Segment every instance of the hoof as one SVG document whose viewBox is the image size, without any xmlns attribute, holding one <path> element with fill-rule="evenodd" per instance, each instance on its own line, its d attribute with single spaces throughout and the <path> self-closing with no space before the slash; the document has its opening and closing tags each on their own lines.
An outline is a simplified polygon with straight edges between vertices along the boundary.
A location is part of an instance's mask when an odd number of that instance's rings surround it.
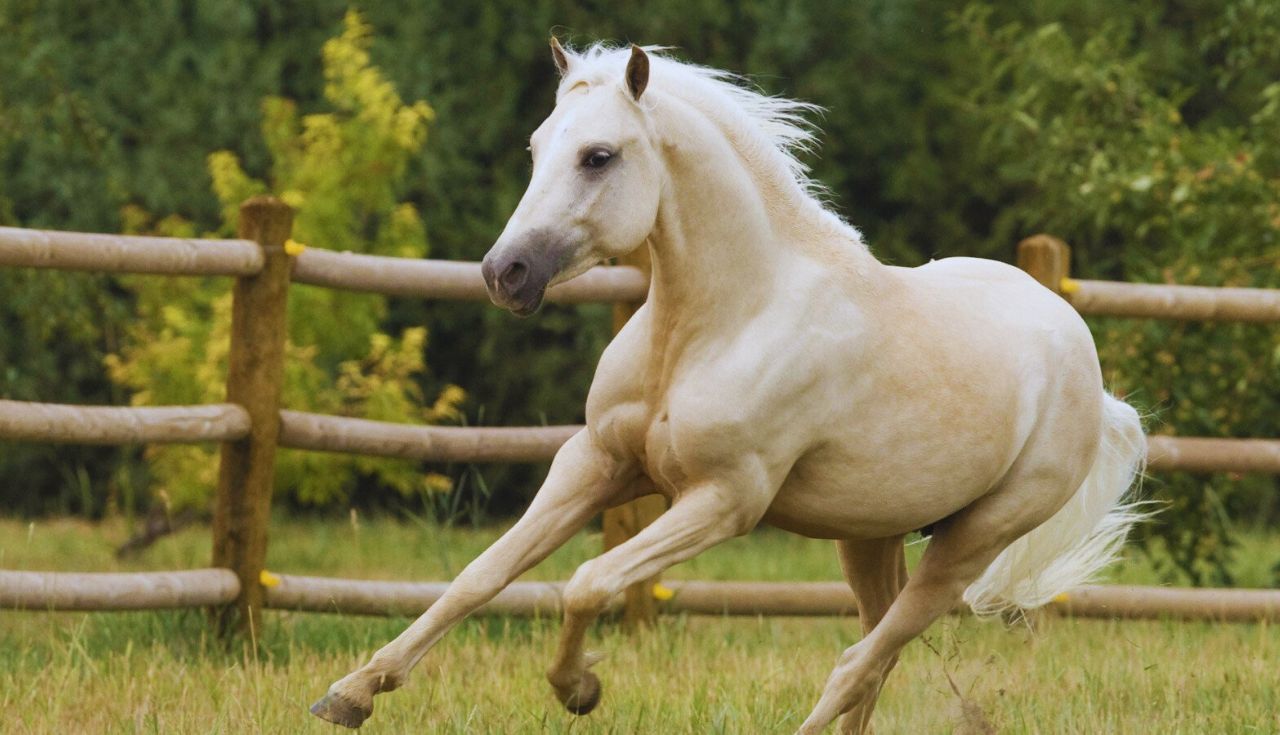
<svg viewBox="0 0 1280 735">
<path fill-rule="evenodd" d="M 352 729 L 359 728 L 362 724 L 372 713 L 372 707 L 360 707 L 334 692 L 330 692 L 310 707 L 310 713 L 326 721 Z"/>
<path fill-rule="evenodd" d="M 601 684 L 599 679 L 593 672 L 585 671 L 575 693 L 570 695 L 562 700 L 567 710 L 575 715 L 585 715 L 591 712 L 599 703 L 601 696 Z"/>
</svg>

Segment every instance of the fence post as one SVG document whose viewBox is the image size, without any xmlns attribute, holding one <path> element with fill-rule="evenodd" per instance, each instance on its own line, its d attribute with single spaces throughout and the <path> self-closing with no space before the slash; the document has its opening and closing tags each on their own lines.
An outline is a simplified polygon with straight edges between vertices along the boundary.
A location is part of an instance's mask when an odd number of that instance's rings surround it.
<svg viewBox="0 0 1280 735">
<path fill-rule="evenodd" d="M 605 511 L 603 518 L 604 547 L 606 551 L 619 545 L 635 535 L 665 511 L 667 502 L 664 497 L 655 494 L 639 498 L 629 503 Z M 627 587 L 625 593 L 624 624 L 628 629 L 635 630 L 642 626 L 652 624 L 656 617 L 657 607 L 652 588 L 659 581 L 657 576 Z M 616 335 L 641 305 L 640 303 L 619 303 L 613 307 L 613 328 Z M 635 266 L 649 274 L 651 270 L 647 246 L 643 246 L 634 253 L 619 260 L 619 264 Z"/>
<path fill-rule="evenodd" d="M 239 237 L 256 242 L 263 249 L 264 269 L 256 275 L 240 277 L 235 283 L 226 400 L 246 408 L 253 426 L 247 438 L 222 444 L 220 469 L 213 519 L 213 565 L 235 571 L 240 583 L 240 593 L 234 605 L 216 611 L 219 628 L 224 632 L 258 630 L 264 594 L 260 579 L 264 567 L 277 442 L 287 322 L 287 297 L 290 279 L 290 259 L 283 248 L 291 233 L 293 210 L 275 197 L 261 196 L 247 200 L 240 206 Z"/>
<path fill-rule="evenodd" d="M 1063 282 L 1069 275 L 1070 248 L 1064 241 L 1046 234 L 1037 234 L 1022 240 L 1017 247 L 1017 266 L 1028 273 L 1040 283 L 1061 296 L 1063 295 Z"/>
</svg>

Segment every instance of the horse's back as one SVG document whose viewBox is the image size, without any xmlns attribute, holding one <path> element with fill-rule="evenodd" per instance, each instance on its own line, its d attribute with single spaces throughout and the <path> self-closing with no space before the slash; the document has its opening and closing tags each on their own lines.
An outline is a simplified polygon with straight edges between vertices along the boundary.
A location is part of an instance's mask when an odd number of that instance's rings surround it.
<svg viewBox="0 0 1280 735">
<path fill-rule="evenodd" d="M 958 278 L 969 278 L 981 280 L 1020 282 L 1026 280 L 1031 280 L 1029 275 L 1020 269 L 1002 262 L 988 259 L 972 257 L 950 257 L 945 259 L 935 260 L 910 270 L 919 273 L 936 273 Z"/>
<path fill-rule="evenodd" d="M 1077 348 L 1087 346 L 1088 362 L 1096 362 L 1091 335 L 1082 318 L 1066 301 L 1044 287 L 1022 270 L 1000 261 L 968 257 L 954 257 L 933 261 L 915 268 L 894 268 L 903 282 L 911 285 L 911 299 L 926 303 L 937 313 L 962 322 L 972 321 L 992 331 L 1003 330 L 1002 336 L 1011 348 L 1022 350 L 1043 345 L 1055 361 L 1063 357 L 1060 353 L 1069 344 Z M 1012 341 L 1024 330 L 1030 335 L 1049 338 Z"/>
<path fill-rule="evenodd" d="M 961 299 L 962 312 L 981 307 L 984 302 L 993 302 L 999 307 L 1016 307 L 1042 309 L 1060 316 L 1075 313 L 1070 309 L 1058 309 L 1064 302 L 1022 270 L 1003 262 L 975 257 L 953 257 L 932 261 L 915 268 L 892 268 L 903 280 L 916 286 L 913 297 L 947 301 Z M 1067 319 L 1075 323 L 1079 319 Z M 1002 312 L 1012 311 L 1002 308 Z"/>
<path fill-rule="evenodd" d="M 1100 395 L 1102 387 L 1096 349 L 1089 328 L 1073 306 L 1019 269 L 1001 262 L 977 258 L 959 257 L 934 261 L 914 269 L 895 269 L 906 288 L 902 300 L 913 305 L 903 309 L 912 313 L 933 315 L 919 336 L 916 349 L 962 355 L 976 367 L 1014 383 L 1024 392 L 1022 404 L 1045 407 L 1044 399 L 1055 395 L 1073 402 Z"/>
</svg>

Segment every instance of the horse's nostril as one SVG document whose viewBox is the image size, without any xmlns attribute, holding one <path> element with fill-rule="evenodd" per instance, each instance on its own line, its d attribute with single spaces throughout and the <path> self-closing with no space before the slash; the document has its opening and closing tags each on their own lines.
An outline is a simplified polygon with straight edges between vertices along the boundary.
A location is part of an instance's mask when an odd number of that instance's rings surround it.
<svg viewBox="0 0 1280 735">
<path fill-rule="evenodd" d="M 487 255 L 482 262 L 481 269 L 482 278 L 487 288 L 492 289 L 495 285 L 495 271 L 491 260 Z"/>
<path fill-rule="evenodd" d="M 521 261 L 514 261 L 505 268 L 499 278 L 499 280 L 504 290 L 509 294 L 513 293 L 519 289 L 527 279 L 528 271 L 526 264 Z"/>
</svg>

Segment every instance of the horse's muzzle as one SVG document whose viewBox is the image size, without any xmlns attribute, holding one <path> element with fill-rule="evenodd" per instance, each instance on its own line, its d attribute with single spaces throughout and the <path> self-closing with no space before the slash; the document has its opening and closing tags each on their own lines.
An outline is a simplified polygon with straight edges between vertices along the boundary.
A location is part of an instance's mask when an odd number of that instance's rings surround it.
<svg viewBox="0 0 1280 735">
<path fill-rule="evenodd" d="M 506 247 L 495 247 L 483 259 L 481 270 L 489 297 L 494 304 L 522 317 L 532 315 L 541 305 L 548 285 L 563 267 L 566 253 L 570 250 L 559 241 L 548 238 L 541 232 L 536 232 Z"/>
<path fill-rule="evenodd" d="M 529 316 L 541 306 L 548 278 L 540 278 L 528 262 L 521 259 L 499 260 L 495 262 L 486 256 L 481 269 L 490 300 L 497 306 L 507 309 L 519 316 Z"/>
</svg>

